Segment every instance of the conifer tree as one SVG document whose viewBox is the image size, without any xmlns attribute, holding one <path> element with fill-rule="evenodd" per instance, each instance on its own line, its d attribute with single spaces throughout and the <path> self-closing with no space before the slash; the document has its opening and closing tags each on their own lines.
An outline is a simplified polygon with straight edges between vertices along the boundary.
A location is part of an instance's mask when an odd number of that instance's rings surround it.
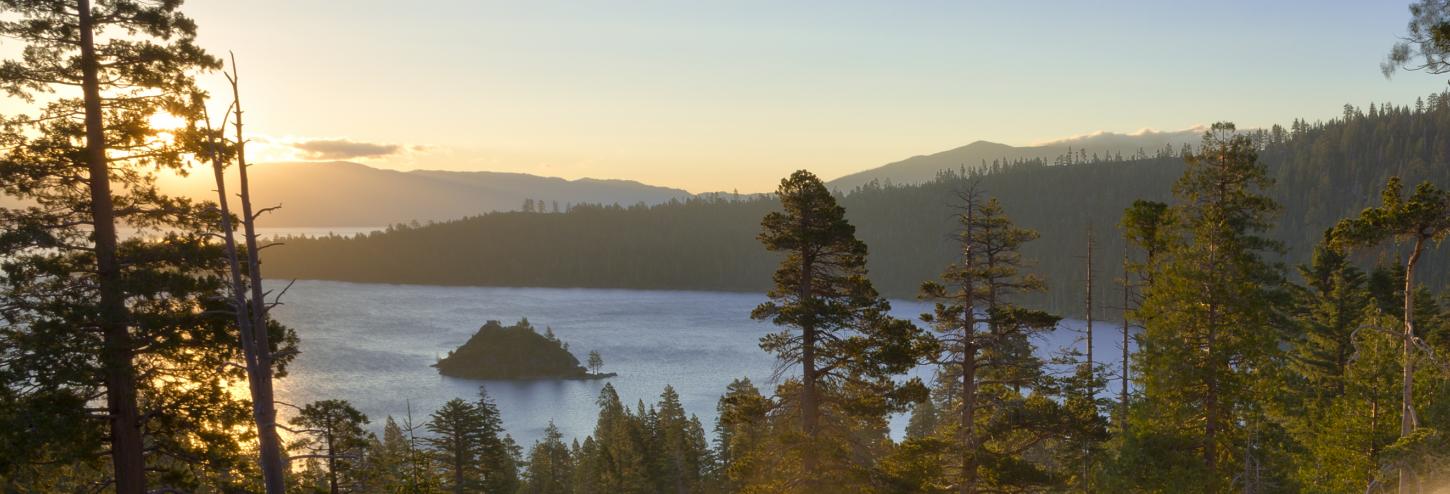
<svg viewBox="0 0 1450 494">
<path fill-rule="evenodd" d="M 799 411 L 800 433 L 805 442 L 798 450 L 806 490 L 814 488 L 820 450 L 822 413 L 827 395 L 846 401 L 866 395 L 834 392 L 854 387 L 882 399 L 881 405 L 900 406 L 900 389 L 895 389 L 889 376 L 905 371 L 916 363 L 926 343 L 915 325 L 888 317 L 889 304 L 877 294 L 866 276 L 866 245 L 854 237 L 854 228 L 844 219 L 844 210 L 817 177 L 806 171 L 798 171 L 782 181 L 777 192 L 783 210 L 765 215 L 759 238 L 769 250 L 786 254 L 773 278 L 774 286 L 768 293 L 770 300 L 752 311 L 752 318 L 769 320 L 788 329 L 762 338 L 762 348 L 775 354 L 785 364 L 802 368 L 798 387 L 792 395 L 793 409 Z M 844 417 L 837 417 L 837 423 L 845 423 Z"/>
<path fill-rule="evenodd" d="M 1179 203 L 1172 208 L 1173 228 L 1163 240 L 1164 251 L 1157 255 L 1142 303 L 1134 315 L 1145 325 L 1136 373 L 1144 387 L 1144 400 L 1132 429 L 1180 451 L 1192 451 L 1200 458 L 1196 465 L 1173 464 L 1183 458 L 1162 454 L 1145 458 L 1159 463 L 1152 472 L 1182 471 L 1171 489 L 1220 490 L 1244 468 L 1252 467 L 1250 452 L 1261 446 L 1247 432 L 1264 421 L 1254 399 L 1267 371 L 1276 361 L 1280 336 L 1277 311 L 1281 293 L 1279 269 L 1262 258 L 1263 254 L 1276 251 L 1277 244 L 1259 235 L 1268 228 L 1275 203 L 1260 192 L 1271 184 L 1249 138 L 1236 133 L 1232 124 L 1218 122 L 1205 135 L 1199 154 L 1187 154 L 1185 173 L 1173 189 Z M 1183 425 L 1194 424 L 1195 431 Z"/>
<path fill-rule="evenodd" d="M 600 411 L 593 435 L 587 438 L 582 449 L 582 456 L 578 461 L 581 475 L 576 481 L 576 488 L 599 493 L 648 493 L 654 490 L 653 480 L 650 476 L 650 465 L 645 450 L 645 436 L 643 410 L 636 417 L 622 404 L 612 384 L 605 384 L 597 400 Z"/>
<path fill-rule="evenodd" d="M 719 480 L 725 492 L 739 492 L 758 475 L 760 469 L 770 467 L 766 464 L 772 452 L 766 450 L 765 446 L 769 433 L 768 415 L 771 407 L 770 400 L 763 396 L 747 377 L 732 381 L 718 401 L 717 410 L 718 416 L 715 428 L 717 460 L 719 464 Z"/>
<path fill-rule="evenodd" d="M 1317 492 L 1365 491 L 1378 475 L 1378 467 L 1384 448 L 1394 441 L 1397 425 L 1393 419 L 1398 375 L 1393 317 L 1386 317 L 1370 303 L 1364 274 L 1349 263 L 1345 254 L 1327 243 L 1319 245 L 1310 264 L 1298 269 L 1307 284 L 1294 288 L 1294 319 L 1300 333 L 1291 341 L 1282 392 L 1275 395 L 1278 419 L 1298 445 L 1292 478 L 1303 490 Z"/>
<path fill-rule="evenodd" d="M 1450 3 L 1445 0 L 1419 0 L 1409 6 L 1411 16 L 1405 36 L 1393 46 L 1385 62 L 1381 64 L 1382 71 L 1387 78 L 1399 69 L 1422 70 L 1434 74 L 1450 73 Z"/>
<path fill-rule="evenodd" d="M 699 493 L 704 491 L 707 477 L 712 468 L 713 459 L 701 425 L 696 417 L 688 416 L 673 387 L 666 385 L 654 414 L 655 432 L 660 449 L 655 452 L 658 471 L 663 473 L 659 484 L 660 492 L 674 492 L 680 494 Z"/>
<path fill-rule="evenodd" d="M 595 374 L 599 374 L 601 369 L 604 364 L 603 360 L 600 354 L 596 351 L 591 350 L 588 355 L 587 360 L 587 364 L 591 372 Z"/>
<path fill-rule="evenodd" d="M 472 403 L 456 398 L 447 402 L 434 413 L 426 427 L 434 435 L 427 440 L 445 473 L 445 487 L 455 493 L 483 491 L 488 492 L 512 492 L 517 486 L 517 461 L 510 439 L 504 436 L 500 417 L 497 408 L 481 387 L 478 401 Z"/>
<path fill-rule="evenodd" d="M 382 437 L 371 437 L 368 442 L 364 470 L 359 476 L 364 479 L 363 484 L 381 492 L 408 492 L 408 476 L 410 465 L 410 445 L 405 432 L 391 415 L 385 419 Z"/>
<path fill-rule="evenodd" d="M 563 443 L 560 431 L 551 421 L 545 429 L 544 438 L 534 444 L 529 453 L 527 469 L 522 476 L 520 494 L 572 494 L 574 490 L 573 478 L 574 474 L 574 460 L 571 456 L 570 448 Z"/>
<path fill-rule="evenodd" d="M 1402 344 L 1402 368 L 1401 437 L 1407 437 L 1418 427 L 1414 398 L 1415 362 L 1424 345 L 1415 330 L 1415 270 L 1422 254 L 1431 243 L 1443 240 L 1450 231 L 1450 195 L 1428 182 L 1422 182 L 1409 198 L 1403 197 L 1403 187 L 1398 177 L 1391 177 L 1382 191 L 1380 206 L 1365 209 L 1357 218 L 1345 219 L 1338 223 L 1330 234 L 1337 245 L 1350 247 L 1374 245 L 1389 239 L 1409 242 L 1410 251 L 1405 261 L 1402 293 L 1403 303 L 1401 318 L 1403 323 Z M 1409 472 L 1401 472 L 1401 492 L 1408 490 Z"/>
<path fill-rule="evenodd" d="M 0 250 L 7 253 L 4 297 L 8 324 L 3 336 L 15 378 L 28 383 L 17 400 L 49 400 L 47 415 L 71 419 L 35 441 L 60 440 L 67 445 L 37 444 L 35 462 L 89 461 L 99 451 L 108 451 L 112 463 L 107 481 L 121 494 L 146 491 L 149 471 L 169 488 L 184 488 L 212 470 L 185 468 L 203 458 L 219 458 L 237 443 L 231 436 L 239 404 L 221 388 L 239 375 L 226 365 L 237 357 L 230 328 L 210 315 L 222 313 L 219 254 L 203 233 L 215 219 L 208 209 L 160 195 L 153 185 L 153 170 L 183 168 L 192 143 L 164 138 L 151 124 L 153 115 L 169 112 L 187 119 L 193 74 L 220 64 L 195 45 L 196 25 L 179 12 L 181 2 L 114 1 L 93 5 L 87 0 L 73 2 L 17 1 L 0 3 L 0 32 L 24 45 L 0 69 L 0 88 L 26 102 L 43 101 L 36 116 L 13 115 L 3 118 L 5 156 L 0 161 L 0 186 L 5 194 L 28 200 L 35 206 L 0 211 Z M 158 232 L 156 240 L 122 239 L 117 230 L 121 225 Z M 87 401 L 105 402 L 103 420 L 84 418 Z M 56 398 L 81 397 L 70 411 Z M 283 357 L 273 364 L 280 370 L 287 362 Z"/>
<path fill-rule="evenodd" d="M 290 421 L 299 437 L 289 446 L 302 454 L 294 455 L 293 459 L 317 458 L 323 460 L 326 470 L 327 490 L 332 494 L 360 491 L 359 479 L 371 434 L 362 429 L 369 422 L 368 418 L 344 400 L 321 400 L 304 406 Z"/>
<path fill-rule="evenodd" d="M 1016 296 L 1044 289 L 1043 280 L 1025 271 L 1026 263 L 1020 252 L 1022 245 L 1036 238 L 1036 233 L 1014 225 L 994 198 L 983 199 L 971 188 L 961 193 L 957 217 L 960 261 L 949 266 L 942 276 L 943 282 L 923 283 L 922 297 L 938 301 L 932 313 L 921 316 L 936 329 L 942 342 L 936 396 L 944 402 L 936 407 L 952 412 L 940 415 L 939 430 L 951 439 L 955 477 L 951 485 L 958 492 L 983 492 L 1012 487 L 1055 485 L 1048 465 L 1028 459 L 1024 452 L 1045 447 L 1047 440 L 1080 435 L 1055 397 L 1057 386 L 1043 371 L 1044 362 L 1033 354 L 1032 335 L 1055 328 L 1059 318 L 1043 312 L 1023 308 L 1013 303 Z"/>
</svg>

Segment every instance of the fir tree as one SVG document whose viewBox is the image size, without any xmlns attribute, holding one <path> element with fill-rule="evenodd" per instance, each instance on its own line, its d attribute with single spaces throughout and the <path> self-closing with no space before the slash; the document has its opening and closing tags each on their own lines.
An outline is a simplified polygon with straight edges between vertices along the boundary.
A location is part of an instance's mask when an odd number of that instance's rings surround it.
<svg viewBox="0 0 1450 494">
<path fill-rule="evenodd" d="M 767 319 L 788 329 L 762 338 L 761 347 L 789 365 L 801 366 L 799 385 L 791 399 L 800 417 L 800 433 L 806 443 L 797 449 L 807 490 L 824 471 L 816 467 L 822 448 L 820 423 L 828 394 L 845 402 L 858 398 L 886 398 L 880 405 L 901 407 L 899 391 L 889 377 L 913 367 L 923 350 L 922 335 L 914 325 L 885 316 L 890 305 L 875 292 L 866 276 L 866 245 L 854 237 L 854 227 L 844 219 L 844 211 L 818 178 L 804 170 L 782 180 L 777 193 L 783 210 L 767 214 L 762 222 L 763 230 L 759 237 L 768 250 L 786 254 L 774 276 L 774 287 L 767 293 L 771 300 L 757 307 L 752 313 L 754 319 Z"/>
<path fill-rule="evenodd" d="M 451 400 L 434 412 L 427 427 L 434 436 L 427 439 L 446 475 L 445 488 L 456 493 L 482 491 L 489 492 L 512 492 L 517 486 L 517 463 L 510 439 L 500 436 L 503 432 L 498 410 L 481 387 L 478 401 L 473 403 L 458 399 Z"/>
<path fill-rule="evenodd" d="M 764 450 L 769 431 L 767 419 L 772 404 L 759 391 L 747 377 L 732 381 L 718 401 L 717 410 L 718 416 L 715 428 L 716 438 L 716 453 L 719 464 L 719 478 L 725 492 L 739 492 L 758 475 L 760 469 L 769 467 L 765 464 L 771 452 Z"/>
<path fill-rule="evenodd" d="M 611 384 L 606 384 L 597 400 L 600 411 L 593 435 L 586 439 L 579 462 L 581 476 L 576 480 L 576 486 L 589 492 L 606 493 L 648 493 L 653 491 L 653 482 L 650 476 L 649 458 L 646 457 L 642 410 L 640 416 L 632 416 L 629 411 L 620 401 L 617 393 Z"/>
<path fill-rule="evenodd" d="M 574 474 L 574 460 L 571 456 L 570 448 L 563 443 L 560 431 L 551 421 L 546 428 L 544 438 L 534 444 L 528 455 L 527 468 L 522 477 L 520 494 L 572 494 L 574 490 L 573 478 Z"/>
<path fill-rule="evenodd" d="M 1144 292 L 1144 299 L 1133 315 L 1145 325 L 1136 373 L 1144 388 L 1144 401 L 1137 410 L 1134 432 L 1153 436 L 1154 446 L 1193 451 L 1200 458 L 1196 465 L 1172 464 L 1183 458 L 1165 455 L 1143 457 L 1157 464 L 1138 467 L 1181 472 L 1173 489 L 1219 491 L 1244 468 L 1252 468 L 1250 453 L 1260 446 L 1248 432 L 1263 420 L 1254 395 L 1265 382 L 1263 375 L 1275 362 L 1280 341 L 1276 306 L 1280 298 L 1280 271 L 1261 257 L 1278 245 L 1259 235 L 1270 226 L 1270 215 L 1277 205 L 1260 191 L 1271 184 L 1249 138 L 1236 133 L 1232 124 L 1219 123 L 1206 133 L 1199 154 L 1184 157 L 1187 168 L 1173 191 L 1180 202 L 1170 210 L 1175 222 Z M 1184 428 L 1184 424 L 1195 424 L 1196 431 Z"/>
<path fill-rule="evenodd" d="M 1415 271 L 1422 253 L 1431 242 L 1438 242 L 1450 233 L 1450 195 L 1428 182 L 1422 182 L 1409 198 L 1403 197 L 1403 188 L 1398 177 L 1390 177 L 1381 195 L 1381 205 L 1365 209 L 1358 217 L 1346 219 L 1338 223 L 1331 233 L 1333 240 L 1340 246 L 1364 246 L 1377 244 L 1389 239 L 1402 240 L 1412 244 L 1404 265 L 1401 319 L 1403 323 L 1402 342 L 1402 366 L 1401 437 L 1408 437 L 1418 426 L 1414 398 L 1415 365 L 1418 355 L 1424 352 L 1423 345 L 1415 330 Z M 1402 472 L 1400 482 L 1401 492 L 1407 490 L 1410 480 L 1408 472 Z"/>
<path fill-rule="evenodd" d="M 321 459 L 325 465 L 327 491 L 332 494 L 361 491 L 358 475 L 365 464 L 363 459 L 372 435 L 363 430 L 363 426 L 369 422 L 367 417 L 343 400 L 322 400 L 305 406 L 290 421 L 300 437 L 289 446 L 295 451 L 299 451 L 300 455 L 293 455 L 293 459 L 308 458 Z"/>
</svg>

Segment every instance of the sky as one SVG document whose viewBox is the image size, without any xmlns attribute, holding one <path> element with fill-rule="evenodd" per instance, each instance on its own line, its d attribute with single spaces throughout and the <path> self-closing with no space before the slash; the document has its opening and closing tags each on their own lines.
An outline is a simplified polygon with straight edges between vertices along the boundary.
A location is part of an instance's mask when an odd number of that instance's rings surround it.
<svg viewBox="0 0 1450 494">
<path fill-rule="evenodd" d="M 828 179 L 917 155 L 945 150 L 977 140 L 1026 145 L 1100 131 L 1177 130 L 1227 119 L 1247 128 L 1334 117 L 1344 104 L 1403 103 L 1444 88 L 1449 77 L 1412 72 L 1385 79 L 1378 66 L 1409 20 L 1407 0 L 1177 1 L 985 1 L 829 2 L 727 1 L 651 2 L 455 1 L 191 0 L 183 9 L 200 24 L 199 44 L 215 53 L 236 53 L 251 129 L 258 141 L 252 155 L 265 159 L 347 159 L 385 168 L 512 171 L 551 176 L 627 179 L 696 191 L 769 191 L 780 178 L 802 167 Z M 203 75 L 204 84 L 220 91 L 221 76 Z"/>
</svg>

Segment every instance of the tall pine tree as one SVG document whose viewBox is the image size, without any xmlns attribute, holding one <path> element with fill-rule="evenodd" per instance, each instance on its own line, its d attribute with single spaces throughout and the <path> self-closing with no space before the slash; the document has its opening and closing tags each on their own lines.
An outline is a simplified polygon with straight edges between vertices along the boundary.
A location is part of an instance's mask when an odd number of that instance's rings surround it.
<svg viewBox="0 0 1450 494">
<path fill-rule="evenodd" d="M 1263 256 L 1277 251 L 1277 244 L 1261 236 L 1270 226 L 1276 204 L 1262 193 L 1271 183 L 1249 137 L 1236 133 L 1233 124 L 1217 123 L 1205 135 L 1198 154 L 1187 155 L 1185 172 L 1173 189 L 1178 202 L 1170 209 L 1172 230 L 1162 237 L 1163 252 L 1156 254 L 1142 304 L 1133 314 L 1144 326 L 1136 374 L 1144 386 L 1143 402 L 1136 408 L 1132 433 L 1146 436 L 1139 446 L 1151 444 L 1175 454 L 1147 454 L 1137 458 L 1155 463 L 1140 466 L 1138 483 L 1174 482 L 1157 488 L 1197 491 L 1222 491 L 1234 477 L 1251 484 L 1261 444 L 1253 432 L 1264 423 L 1256 392 L 1264 392 L 1265 372 L 1277 363 L 1280 334 L 1278 306 L 1281 301 L 1281 272 Z M 1185 450 L 1197 456 L 1197 462 L 1188 461 Z"/>
</svg>

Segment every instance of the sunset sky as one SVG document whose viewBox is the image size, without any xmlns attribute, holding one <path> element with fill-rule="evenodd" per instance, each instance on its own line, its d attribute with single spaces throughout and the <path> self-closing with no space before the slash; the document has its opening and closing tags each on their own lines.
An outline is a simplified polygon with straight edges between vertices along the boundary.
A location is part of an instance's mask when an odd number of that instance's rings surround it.
<svg viewBox="0 0 1450 494">
<path fill-rule="evenodd" d="M 512 171 L 564 177 L 622 178 L 692 190 L 765 191 L 790 170 L 807 167 L 828 178 L 983 139 L 1022 146 L 1097 131 L 1175 130 L 1224 119 L 1249 127 L 1335 116 L 1343 104 L 1404 103 L 1445 87 L 1446 77 L 1404 72 L 1387 81 L 1377 67 L 1409 19 L 1404 1 L 1182 2 L 1145 1 L 1099 2 L 556 2 L 251 0 L 246 2 L 194 0 L 185 8 L 201 25 L 200 44 L 216 53 L 237 52 L 252 129 L 265 141 L 254 152 L 270 159 L 348 159 L 382 167 Z"/>
</svg>

